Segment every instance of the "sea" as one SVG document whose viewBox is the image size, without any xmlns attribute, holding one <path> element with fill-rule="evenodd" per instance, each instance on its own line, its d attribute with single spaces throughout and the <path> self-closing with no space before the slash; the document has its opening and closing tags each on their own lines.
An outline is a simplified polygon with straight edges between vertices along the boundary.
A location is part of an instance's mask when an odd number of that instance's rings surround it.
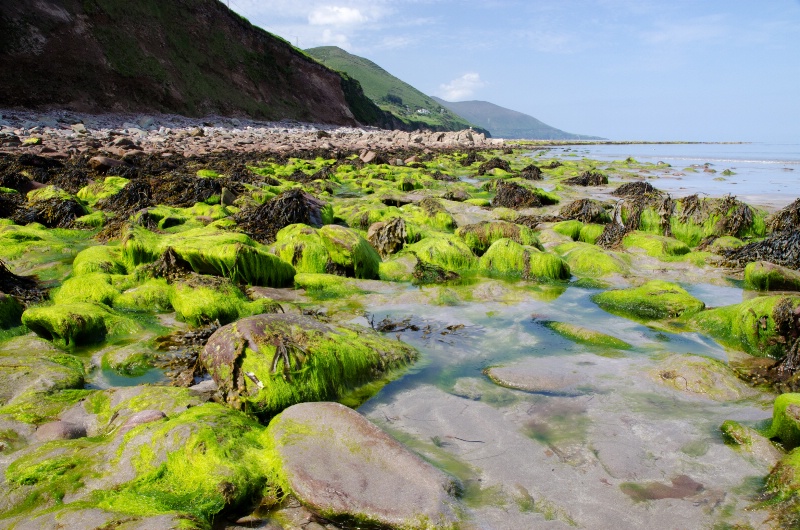
<svg viewBox="0 0 800 530">
<path fill-rule="evenodd" d="M 700 143 L 696 144 L 631 144 L 577 145 L 554 148 L 551 153 L 564 157 L 583 157 L 600 161 L 624 160 L 630 156 L 639 162 L 655 164 L 661 161 L 672 166 L 666 170 L 642 175 L 655 187 L 669 193 L 676 198 L 694 194 L 703 194 L 714 197 L 730 194 L 748 203 L 774 209 L 782 208 L 800 197 L 800 144 L 748 143 Z"/>
</svg>

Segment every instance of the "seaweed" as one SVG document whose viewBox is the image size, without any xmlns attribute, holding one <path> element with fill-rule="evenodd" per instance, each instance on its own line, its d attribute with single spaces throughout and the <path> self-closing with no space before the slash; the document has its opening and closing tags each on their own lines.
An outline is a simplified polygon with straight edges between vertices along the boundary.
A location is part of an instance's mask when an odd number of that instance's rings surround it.
<svg viewBox="0 0 800 530">
<path fill-rule="evenodd" d="M 511 171 L 510 163 L 509 162 L 498 157 L 494 157 L 480 165 L 478 169 L 478 175 L 485 175 L 489 171 L 495 169 L 501 169 L 507 172 Z"/>
<path fill-rule="evenodd" d="M 581 186 L 585 187 L 590 186 L 596 186 L 608 184 L 608 176 L 598 171 L 584 171 L 578 176 L 567 179 L 563 181 L 564 184 Z"/>
<path fill-rule="evenodd" d="M 376 223 L 370 226 L 367 237 L 368 241 L 377 251 L 384 258 L 401 250 L 405 243 L 407 236 L 406 225 L 404 220 L 398 216 L 385 222 Z"/>
<path fill-rule="evenodd" d="M 800 225 L 800 197 L 794 201 L 794 202 L 772 215 L 767 221 L 767 227 L 770 232 L 778 232 L 796 230 Z"/>
<path fill-rule="evenodd" d="M 193 177 L 186 175 L 173 173 L 165 178 L 150 178 L 150 184 L 152 188 L 152 199 L 155 204 L 160 204 L 169 206 L 188 207 L 200 202 L 204 202 L 213 196 L 220 194 L 223 186 L 219 179 Z"/>
<path fill-rule="evenodd" d="M 542 171 L 539 167 L 534 164 L 530 164 L 521 170 L 519 176 L 524 179 L 529 180 L 542 180 Z"/>
<path fill-rule="evenodd" d="M 27 204 L 28 205 L 17 210 L 14 215 L 13 220 L 19 224 L 39 223 L 49 228 L 69 228 L 77 218 L 84 216 L 87 212 L 83 205 L 74 199 L 66 199 L 59 197 L 53 197 L 46 199 Z"/>
<path fill-rule="evenodd" d="M 499 206 L 514 209 L 518 209 L 532 207 L 540 207 L 544 204 L 539 195 L 525 187 L 512 182 L 505 182 L 501 181 L 496 183 L 496 195 L 491 204 L 495 207 Z"/>
<path fill-rule="evenodd" d="M 572 219 L 577 220 L 583 223 L 606 223 L 610 222 L 610 218 L 600 202 L 592 199 L 579 199 L 561 208 L 559 213 L 561 218 L 567 220 Z"/>
<path fill-rule="evenodd" d="M 637 198 L 655 196 L 661 196 L 663 192 L 653 187 L 650 183 L 641 181 L 627 183 L 622 185 L 612 192 L 612 195 L 627 198 Z"/>
<path fill-rule="evenodd" d="M 4 193 L 0 192 L 0 218 L 8 219 L 12 219 L 16 216 L 18 211 L 24 206 L 24 200 L 20 193 Z"/>
<path fill-rule="evenodd" d="M 299 189 L 293 189 L 282 193 L 256 208 L 240 212 L 235 219 L 243 231 L 259 242 L 270 244 L 275 241 L 277 233 L 283 228 L 292 224 L 300 223 L 315 227 L 320 227 L 330 221 L 330 209 L 324 202 L 310 194 Z"/>
<path fill-rule="evenodd" d="M 722 255 L 725 259 L 725 265 L 736 267 L 743 267 L 748 263 L 758 261 L 766 261 L 796 270 L 800 269 L 800 230 L 790 231 L 786 230 L 778 233 L 773 233 L 764 240 L 751 243 L 740 247 L 723 250 Z"/>
<path fill-rule="evenodd" d="M 39 285 L 38 279 L 34 276 L 21 276 L 13 273 L 1 259 L 0 262 L 0 292 L 13 296 L 25 306 L 43 301 L 47 297 L 48 291 Z"/>
</svg>

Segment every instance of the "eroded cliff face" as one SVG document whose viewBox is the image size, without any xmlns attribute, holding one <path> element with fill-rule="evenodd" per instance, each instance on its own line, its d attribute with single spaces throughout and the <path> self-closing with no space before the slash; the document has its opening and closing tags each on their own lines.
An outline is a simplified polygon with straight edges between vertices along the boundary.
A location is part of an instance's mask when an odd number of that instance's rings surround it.
<svg viewBox="0 0 800 530">
<path fill-rule="evenodd" d="M 58 107 L 87 112 L 112 111 L 160 112 L 199 116 L 211 114 L 242 115 L 272 120 L 286 119 L 347 125 L 364 124 L 384 125 L 387 119 L 357 87 L 280 39 L 252 25 L 215 0 L 33 0 L 0 2 L 0 106 L 33 108 Z"/>
</svg>

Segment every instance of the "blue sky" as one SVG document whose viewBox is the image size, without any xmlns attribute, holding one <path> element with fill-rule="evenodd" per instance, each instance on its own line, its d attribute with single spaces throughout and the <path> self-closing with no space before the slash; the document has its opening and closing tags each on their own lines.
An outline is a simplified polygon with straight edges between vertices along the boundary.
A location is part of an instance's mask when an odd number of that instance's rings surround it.
<svg viewBox="0 0 800 530">
<path fill-rule="evenodd" d="M 230 7 L 254 23 L 303 48 L 333 44 L 371 60 L 423 92 L 453 101 L 480 99 L 520 111 L 566 131 L 623 140 L 762 141 L 800 143 L 800 0 L 729 1 L 567 0 L 516 1 L 512 0 L 463 1 L 451 0 L 230 0 Z"/>
</svg>

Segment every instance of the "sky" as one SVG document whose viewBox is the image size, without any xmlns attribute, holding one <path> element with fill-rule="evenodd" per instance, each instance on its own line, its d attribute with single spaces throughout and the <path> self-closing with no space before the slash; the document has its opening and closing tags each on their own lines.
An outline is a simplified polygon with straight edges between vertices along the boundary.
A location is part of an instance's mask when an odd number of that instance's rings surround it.
<svg viewBox="0 0 800 530">
<path fill-rule="evenodd" d="M 331 44 L 368 59 L 424 93 L 452 101 L 483 100 L 534 116 L 547 124 L 569 132 L 625 140 L 756 141 L 800 144 L 800 0 L 528 0 L 227 0 L 231 8 L 255 24 L 303 49 Z"/>
</svg>

